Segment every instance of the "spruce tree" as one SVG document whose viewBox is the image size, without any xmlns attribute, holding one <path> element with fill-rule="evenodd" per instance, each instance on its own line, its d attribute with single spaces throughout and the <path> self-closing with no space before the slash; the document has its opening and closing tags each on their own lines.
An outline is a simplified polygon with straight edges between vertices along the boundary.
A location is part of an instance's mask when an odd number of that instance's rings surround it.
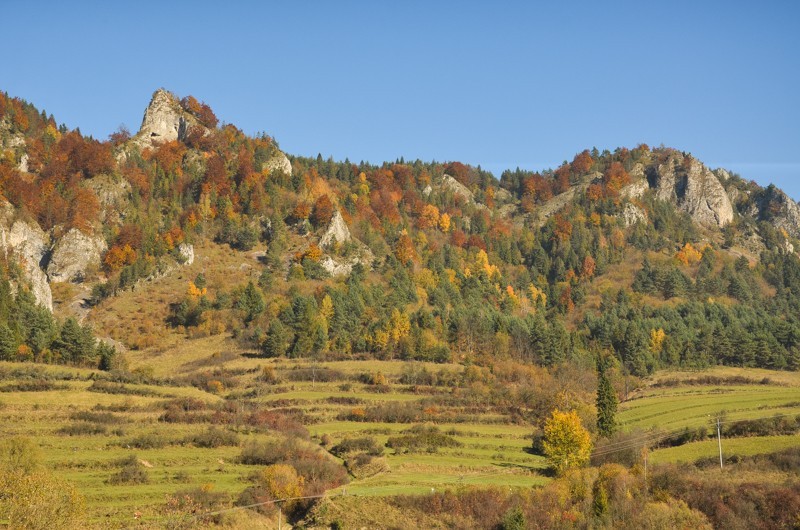
<svg viewBox="0 0 800 530">
<path fill-rule="evenodd" d="M 618 401 L 613 387 L 607 373 L 606 362 L 602 359 L 598 359 L 597 367 L 598 373 L 598 386 L 596 403 L 597 409 L 597 425 L 599 434 L 605 437 L 609 436 L 615 432 L 617 427 L 616 422 L 616 414 Z"/>
</svg>

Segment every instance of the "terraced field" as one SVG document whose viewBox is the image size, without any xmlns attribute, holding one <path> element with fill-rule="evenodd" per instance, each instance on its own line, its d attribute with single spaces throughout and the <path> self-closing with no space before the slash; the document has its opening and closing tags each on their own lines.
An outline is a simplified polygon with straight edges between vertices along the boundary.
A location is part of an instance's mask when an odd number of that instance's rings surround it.
<svg viewBox="0 0 800 530">
<path fill-rule="evenodd" d="M 166 498 L 184 490 L 214 492 L 234 501 L 251 483 L 256 466 L 241 463 L 242 450 L 251 444 L 286 439 L 287 431 L 300 432 L 305 444 L 343 463 L 349 456 L 334 457 L 337 445 L 352 439 L 369 439 L 382 453 L 370 467 L 351 470 L 350 483 L 329 491 L 331 495 L 380 496 L 429 492 L 480 484 L 525 489 L 549 482 L 544 458 L 530 453 L 532 427 L 479 404 L 449 404 L 450 385 L 411 385 L 404 378 L 411 366 L 401 361 L 350 361 L 319 363 L 290 360 L 265 360 L 230 354 L 199 357 L 187 351 L 176 358 L 142 356 L 138 371 L 146 382 L 103 380 L 109 375 L 83 369 L 0 362 L 0 421 L 3 437 L 22 436 L 36 440 L 45 466 L 58 476 L 73 482 L 86 499 L 90 525 L 116 528 L 130 523 L 164 525 Z M 618 417 L 623 430 L 636 431 L 647 441 L 667 440 L 685 430 L 708 425 L 719 415 L 724 423 L 782 415 L 800 416 L 800 377 L 796 374 L 717 369 L 699 373 L 661 374 L 621 405 Z M 725 456 L 758 454 L 800 445 L 797 434 L 723 439 Z M 717 455 L 716 439 L 711 439 L 653 450 L 651 463 L 690 461 Z M 133 454 L 147 481 L 115 484 L 114 479 Z M 447 443 L 403 446 L 392 441 L 427 429 Z M 444 380 L 464 371 L 459 365 L 423 365 Z M 276 423 L 257 423 L 259 410 L 283 419 Z M 228 432 L 228 438 L 219 443 L 207 439 Z"/>
<path fill-rule="evenodd" d="M 624 430 L 641 430 L 653 432 L 647 439 L 651 441 L 662 440 L 668 442 L 688 429 L 707 427 L 711 436 L 716 432 L 716 419 L 720 418 L 723 429 L 738 421 L 777 418 L 794 418 L 800 416 L 800 374 L 789 372 L 773 372 L 758 369 L 714 368 L 701 372 L 660 373 L 652 382 L 651 386 L 637 393 L 620 407 L 619 420 Z M 745 438 L 729 438 L 723 440 L 723 454 L 745 456 L 770 452 L 800 445 L 800 436 L 795 435 L 779 436 L 749 436 Z M 689 462 L 718 455 L 717 442 L 715 438 L 657 450 L 652 453 L 651 462 Z M 741 380 L 747 380 L 750 384 L 741 384 Z"/>
</svg>

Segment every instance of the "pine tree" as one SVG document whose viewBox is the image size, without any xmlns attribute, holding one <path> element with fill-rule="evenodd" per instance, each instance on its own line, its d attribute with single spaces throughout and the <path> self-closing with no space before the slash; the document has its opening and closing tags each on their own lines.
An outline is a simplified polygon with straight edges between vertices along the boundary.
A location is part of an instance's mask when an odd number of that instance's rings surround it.
<svg viewBox="0 0 800 530">
<path fill-rule="evenodd" d="M 292 332 L 287 329 L 279 319 L 275 318 L 271 322 L 267 332 L 266 338 L 262 346 L 262 351 L 266 357 L 280 357 L 286 354 L 289 344 L 289 336 Z"/>
<path fill-rule="evenodd" d="M 18 342 L 11 331 L 8 326 L 4 324 L 0 324 L 0 360 L 12 360 L 17 350 Z"/>
<path fill-rule="evenodd" d="M 600 358 L 597 363 L 598 379 L 598 386 L 596 402 L 597 410 L 597 424 L 599 435 L 607 437 L 614 433 L 617 427 L 616 422 L 616 416 L 618 401 L 615 391 L 607 374 L 606 362 Z"/>
</svg>

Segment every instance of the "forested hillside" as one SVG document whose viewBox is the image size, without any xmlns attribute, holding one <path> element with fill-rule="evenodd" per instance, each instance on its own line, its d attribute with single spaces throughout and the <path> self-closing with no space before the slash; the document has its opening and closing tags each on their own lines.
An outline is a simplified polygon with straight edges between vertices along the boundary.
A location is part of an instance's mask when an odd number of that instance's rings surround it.
<svg viewBox="0 0 800 530">
<path fill-rule="evenodd" d="M 593 358 L 600 352 L 612 353 L 626 371 L 641 376 L 663 367 L 700 367 L 718 364 L 797 370 L 800 366 L 800 264 L 793 248 L 800 233 L 800 209 L 781 190 L 761 187 L 722 170 L 711 171 L 687 153 L 644 145 L 612 151 L 584 150 L 559 167 L 540 174 L 518 169 L 496 176 L 465 164 L 397 160 L 377 165 L 284 155 L 270 135 L 248 136 L 231 124 L 220 124 L 210 107 L 190 96 L 180 99 L 161 89 L 155 93 L 136 136 L 121 128 L 104 142 L 85 137 L 20 99 L 0 94 L 0 188 L 4 204 L 3 237 L 5 274 L 12 280 L 8 303 L 28 304 L 26 291 L 44 292 L 65 282 L 91 289 L 84 305 L 98 305 L 148 278 L 169 273 L 194 256 L 194 244 L 207 240 L 228 245 L 231 253 L 261 251 L 258 269 L 241 285 L 207 285 L 202 274 L 173 296 L 166 324 L 184 329 L 192 336 L 232 333 L 242 346 L 265 356 L 339 358 L 352 356 L 484 363 L 504 357 L 548 366 L 572 358 Z M 86 364 L 94 357 L 69 355 L 52 340 L 40 339 L 3 312 L 3 359 L 32 358 Z M 13 238 L 22 228 L 40 234 L 39 255 Z"/>
</svg>

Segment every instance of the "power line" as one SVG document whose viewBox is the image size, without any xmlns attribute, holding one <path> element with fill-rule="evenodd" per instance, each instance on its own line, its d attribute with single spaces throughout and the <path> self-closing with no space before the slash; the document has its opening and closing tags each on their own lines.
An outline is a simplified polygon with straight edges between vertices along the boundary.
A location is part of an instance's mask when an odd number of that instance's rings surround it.
<svg viewBox="0 0 800 530">
<path fill-rule="evenodd" d="M 655 432 L 639 437 L 615 442 L 603 447 L 602 450 L 592 453 L 593 457 L 600 456 L 637 447 L 645 443 L 659 442 L 684 433 L 687 429 L 702 426 L 709 420 L 703 420 L 699 422 L 694 422 L 673 430 L 664 432 Z M 765 416 L 751 417 L 748 413 L 748 417 L 739 417 L 726 419 L 726 421 L 719 421 L 720 425 L 743 421 L 751 421 L 776 418 L 795 415 L 795 413 L 784 413 Z"/>
<path fill-rule="evenodd" d="M 708 420 L 701 420 L 667 432 L 655 432 L 635 438 L 612 443 L 600 451 L 592 453 L 592 457 L 602 456 L 634 448 L 644 443 L 659 442 L 684 433 L 688 429 L 706 424 Z M 276 499 L 242 506 L 238 506 L 200 514 L 184 519 L 184 523 L 239 510 L 250 509 L 268 505 L 297 500 L 306 500 L 348 495 L 344 490 L 337 494 L 324 493 L 319 495 L 315 495 Z M 498 476 L 522 476 L 518 474 L 503 472 L 462 475 L 446 481 L 435 482 L 435 486 L 444 486 L 452 484 L 463 484 L 465 476 L 471 479 Z M 731 418 L 721 421 L 717 418 L 717 428 L 721 425 L 742 421 L 778 418 L 792 415 L 796 413 L 772 414 L 774 415 L 742 418 Z M 160 517 L 147 522 L 157 522 L 169 519 L 169 517 Z M 395 487 L 392 485 L 385 485 L 384 487 Z"/>
</svg>

